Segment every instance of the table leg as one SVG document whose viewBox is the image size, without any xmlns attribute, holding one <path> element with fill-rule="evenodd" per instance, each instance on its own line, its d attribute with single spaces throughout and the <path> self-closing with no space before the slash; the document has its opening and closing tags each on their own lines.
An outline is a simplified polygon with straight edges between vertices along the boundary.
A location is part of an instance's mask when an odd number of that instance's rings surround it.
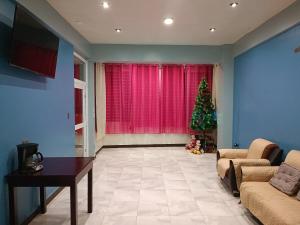
<svg viewBox="0 0 300 225">
<path fill-rule="evenodd" d="M 46 199 L 46 194 L 45 187 L 40 187 L 40 205 L 41 213 L 44 214 L 47 212 Z"/>
<path fill-rule="evenodd" d="M 92 213 L 93 209 L 93 169 L 92 167 L 88 173 L 88 213 Z"/>
<path fill-rule="evenodd" d="M 75 183 L 70 186 L 70 192 L 71 206 L 70 204 L 71 210 L 71 225 L 77 225 L 78 217 L 78 213 L 77 196 L 77 186 L 76 182 L 73 182 Z"/>
<path fill-rule="evenodd" d="M 9 185 L 9 211 L 10 225 L 15 225 L 17 224 L 16 213 L 16 206 L 15 191 L 15 187 L 11 185 Z"/>
</svg>

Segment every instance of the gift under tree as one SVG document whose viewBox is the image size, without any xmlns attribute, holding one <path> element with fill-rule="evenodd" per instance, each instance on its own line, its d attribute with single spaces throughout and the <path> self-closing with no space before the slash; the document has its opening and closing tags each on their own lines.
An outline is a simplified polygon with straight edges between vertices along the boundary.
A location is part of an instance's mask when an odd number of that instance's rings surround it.
<svg viewBox="0 0 300 225">
<path fill-rule="evenodd" d="M 191 123 L 190 125 L 191 129 L 201 134 L 201 147 L 206 151 L 207 137 L 206 133 L 211 131 L 217 127 L 216 112 L 215 107 L 212 102 L 212 99 L 211 92 L 208 87 L 207 80 L 203 79 L 200 84 L 198 89 L 198 93 L 192 116 Z"/>
</svg>

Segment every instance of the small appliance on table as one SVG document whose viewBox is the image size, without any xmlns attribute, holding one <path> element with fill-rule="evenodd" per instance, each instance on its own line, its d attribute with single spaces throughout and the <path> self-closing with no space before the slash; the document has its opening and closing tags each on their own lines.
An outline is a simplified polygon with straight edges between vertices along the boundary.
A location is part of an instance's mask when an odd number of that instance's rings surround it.
<svg viewBox="0 0 300 225">
<path fill-rule="evenodd" d="M 43 160 L 43 155 L 39 152 L 38 151 L 38 144 L 34 143 L 24 143 L 17 145 L 18 155 L 18 169 L 20 173 L 32 173 L 40 171 L 44 168 L 42 164 Z"/>
</svg>

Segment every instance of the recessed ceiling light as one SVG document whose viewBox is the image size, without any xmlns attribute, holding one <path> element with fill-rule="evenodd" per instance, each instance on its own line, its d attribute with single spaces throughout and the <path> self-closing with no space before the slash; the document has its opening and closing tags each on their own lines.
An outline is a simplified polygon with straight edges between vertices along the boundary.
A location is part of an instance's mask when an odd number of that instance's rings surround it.
<svg viewBox="0 0 300 225">
<path fill-rule="evenodd" d="M 236 8 L 237 7 L 239 3 L 237 2 L 232 2 L 234 3 L 230 3 L 230 5 L 232 8 Z"/>
<path fill-rule="evenodd" d="M 211 28 L 209 29 L 211 32 L 215 32 L 216 30 L 216 28 Z"/>
<path fill-rule="evenodd" d="M 102 3 L 102 7 L 105 9 L 108 9 L 110 6 L 108 2 L 107 1 L 103 1 Z"/>
<path fill-rule="evenodd" d="M 164 21 L 165 26 L 166 25 L 170 25 L 173 24 L 174 20 L 171 18 L 166 18 Z"/>
<path fill-rule="evenodd" d="M 116 28 L 115 31 L 115 32 L 120 33 L 122 30 L 120 28 Z"/>
</svg>

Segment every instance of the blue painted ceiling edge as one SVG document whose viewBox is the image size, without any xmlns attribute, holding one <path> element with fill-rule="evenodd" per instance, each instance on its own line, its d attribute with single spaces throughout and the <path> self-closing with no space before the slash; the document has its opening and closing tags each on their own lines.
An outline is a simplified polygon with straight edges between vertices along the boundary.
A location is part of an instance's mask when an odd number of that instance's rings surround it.
<svg viewBox="0 0 300 225">
<path fill-rule="evenodd" d="M 252 31 L 245 35 L 234 43 L 234 56 L 240 55 L 244 52 L 255 47 L 263 42 L 272 38 L 283 32 L 284 32 L 300 23 L 300 1 L 298 0 L 274 16 L 258 27 Z"/>
<path fill-rule="evenodd" d="M 236 58 L 244 55 L 245 54 L 246 54 L 253 49 L 257 48 L 261 46 L 270 41 L 271 41 L 281 35 L 290 31 L 291 30 L 292 30 L 297 27 L 300 26 L 300 22 L 298 22 L 298 23 L 290 27 L 289 27 L 283 31 L 282 31 L 274 36 L 271 37 L 265 40 L 250 48 L 243 52 L 238 55 L 234 56 L 234 59 L 236 59 Z M 299 44 L 300 46 L 300 43 Z"/>
</svg>

